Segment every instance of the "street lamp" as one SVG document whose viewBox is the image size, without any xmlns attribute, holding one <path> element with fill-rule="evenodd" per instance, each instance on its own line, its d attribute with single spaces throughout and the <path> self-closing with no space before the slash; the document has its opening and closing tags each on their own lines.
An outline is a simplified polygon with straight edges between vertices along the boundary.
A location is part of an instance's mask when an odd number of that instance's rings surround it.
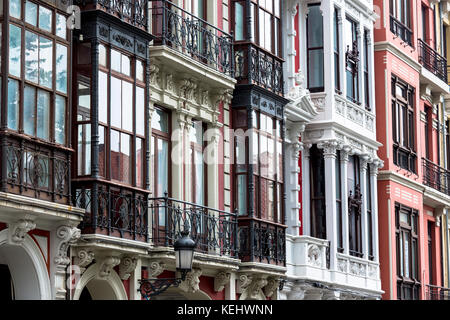
<svg viewBox="0 0 450 320">
<path fill-rule="evenodd" d="M 171 286 L 178 287 L 181 282 L 185 280 L 187 273 L 192 270 L 194 251 L 196 244 L 189 236 L 189 231 L 186 227 L 185 230 L 181 232 L 182 237 L 177 240 L 174 244 L 176 270 L 181 273 L 181 278 L 166 278 L 144 279 L 140 279 L 140 287 L 138 290 L 141 294 L 142 297 L 148 300 L 153 296 L 159 295 L 165 291 Z"/>
</svg>

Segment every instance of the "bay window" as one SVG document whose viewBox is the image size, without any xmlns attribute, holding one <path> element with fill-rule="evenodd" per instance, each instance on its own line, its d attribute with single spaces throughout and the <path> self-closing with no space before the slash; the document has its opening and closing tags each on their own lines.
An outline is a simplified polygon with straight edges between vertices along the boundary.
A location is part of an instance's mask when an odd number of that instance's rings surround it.
<svg viewBox="0 0 450 320">
<path fill-rule="evenodd" d="M 67 123 L 68 75 L 69 47 L 65 22 L 65 16 L 59 13 L 55 9 L 47 7 L 37 2 L 29 1 L 11 0 L 9 4 L 10 18 L 9 29 L 9 52 L 7 118 L 8 128 L 45 141 L 67 146 Z"/>
<path fill-rule="evenodd" d="M 326 228 L 326 219 L 325 184 L 325 166 L 323 150 L 316 147 L 318 146 L 314 144 L 310 150 L 310 192 L 311 200 L 310 198 L 311 216 L 311 236 L 316 238 L 327 239 Z"/>
<path fill-rule="evenodd" d="M 307 49 L 308 83 L 308 89 L 312 92 L 319 92 L 324 91 L 324 54 L 323 31 L 323 17 L 320 8 L 320 3 L 318 4 L 312 4 L 308 6 L 309 10 L 307 21 Z"/>
<path fill-rule="evenodd" d="M 361 225 L 362 215 L 362 198 L 360 184 L 361 184 L 360 177 L 360 166 L 359 157 L 355 155 L 352 155 L 347 163 L 347 185 L 349 192 L 348 201 L 349 227 L 348 225 L 349 233 L 349 253 L 354 256 L 361 257 L 363 256 L 362 249 L 362 229 Z"/>
</svg>

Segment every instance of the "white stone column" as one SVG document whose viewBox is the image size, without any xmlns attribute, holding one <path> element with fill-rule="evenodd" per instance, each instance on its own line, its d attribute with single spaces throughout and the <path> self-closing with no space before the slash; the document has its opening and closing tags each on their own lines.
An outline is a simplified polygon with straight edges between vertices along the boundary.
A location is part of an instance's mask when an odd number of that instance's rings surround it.
<svg viewBox="0 0 450 320">
<path fill-rule="evenodd" d="M 236 300 L 236 274 L 233 272 L 231 272 L 229 281 L 227 283 L 225 286 L 225 300 Z"/>
<path fill-rule="evenodd" d="M 359 92 L 358 101 L 362 103 L 363 103 L 364 97 L 364 71 L 363 73 L 364 67 L 364 60 L 363 54 L 361 54 L 363 52 L 364 42 L 364 29 L 363 25 L 359 22 L 356 29 L 357 37 L 358 51 L 360 52 L 360 58 L 358 62 L 358 88 Z"/>
<path fill-rule="evenodd" d="M 378 236 L 379 238 L 378 227 L 378 200 L 377 183 L 378 169 L 384 165 L 380 164 L 378 160 L 371 164 L 370 176 L 371 175 L 370 179 L 372 187 L 372 194 L 371 192 L 372 198 L 372 229 L 373 227 L 372 234 L 374 262 L 379 262 L 379 241 Z"/>
<path fill-rule="evenodd" d="M 369 157 L 366 155 L 362 155 L 360 158 L 360 185 L 362 197 L 361 214 L 361 227 L 362 247 L 363 259 L 369 259 L 368 254 L 368 235 L 369 229 L 368 231 L 367 208 L 367 198 L 368 194 L 367 177 L 367 168 Z"/>
<path fill-rule="evenodd" d="M 344 146 L 340 153 L 341 177 L 342 204 L 342 234 L 343 242 L 344 254 L 349 255 L 349 236 L 348 203 L 348 187 L 347 183 L 348 169 L 348 164 L 350 153 L 351 148 L 348 146 Z"/>
<path fill-rule="evenodd" d="M 219 165 L 218 167 L 219 159 L 218 155 L 219 149 L 220 131 L 219 126 L 219 122 L 214 124 L 209 124 L 206 132 L 205 139 L 207 145 L 205 149 L 203 160 L 204 160 L 206 165 L 207 183 L 205 187 L 207 190 L 207 206 L 211 208 L 218 209 L 219 207 Z"/>
<path fill-rule="evenodd" d="M 298 53 L 296 52 L 295 45 L 296 30 L 295 29 L 295 17 L 297 13 L 297 9 L 298 1 L 286 1 L 286 3 L 284 6 L 284 12 L 283 27 L 287 34 L 284 42 L 284 46 L 283 51 L 285 54 L 284 72 L 285 82 L 285 93 L 295 86 L 295 73 L 299 70 L 295 70 L 295 60 Z"/>
<path fill-rule="evenodd" d="M 328 23 L 333 21 L 334 11 L 334 6 L 332 1 L 322 1 L 320 7 L 323 17 L 323 31 L 324 69 L 324 92 L 334 92 L 334 50 L 334 28 L 333 23 Z M 328 94 L 326 98 L 328 104 L 331 104 L 333 99 L 333 95 Z"/>
<path fill-rule="evenodd" d="M 338 26 L 339 40 L 338 44 L 339 48 L 339 70 L 340 90 L 345 98 L 346 95 L 346 56 L 345 58 L 346 53 L 346 49 L 344 45 L 343 46 L 344 36 L 343 20 L 344 14 L 344 8 L 339 8 L 337 17 L 338 19 Z"/>
<path fill-rule="evenodd" d="M 337 227 L 336 206 L 336 189 L 334 181 L 335 181 L 336 169 L 336 155 L 337 143 L 334 141 L 326 141 L 318 144 L 318 148 L 323 149 L 325 164 L 325 178 L 329 183 L 325 183 L 326 212 L 326 228 L 327 238 L 330 242 L 330 270 L 337 270 L 337 232 L 336 225 Z"/>
<path fill-rule="evenodd" d="M 171 198 L 183 200 L 184 193 L 183 186 L 188 184 L 185 181 L 183 184 L 184 178 L 184 171 L 185 153 L 184 140 L 185 130 L 186 124 L 184 120 L 184 115 L 178 112 L 172 112 L 172 125 L 171 142 L 172 146 L 171 151 L 171 174 L 172 178 L 171 189 Z"/>
<path fill-rule="evenodd" d="M 140 258 L 139 257 L 136 261 L 136 265 L 134 271 L 131 276 L 130 279 L 130 300 L 141 300 L 141 294 L 138 290 L 140 285 L 139 281 L 142 277 L 141 276 L 142 262 Z"/>
<path fill-rule="evenodd" d="M 309 144 L 303 146 L 301 157 L 302 161 L 302 184 L 301 189 L 302 187 L 302 197 L 303 201 L 302 206 L 302 212 L 303 234 L 306 235 L 311 235 L 311 223 L 310 219 L 311 217 L 310 212 L 311 214 L 310 191 L 310 151 L 311 145 Z"/>
</svg>

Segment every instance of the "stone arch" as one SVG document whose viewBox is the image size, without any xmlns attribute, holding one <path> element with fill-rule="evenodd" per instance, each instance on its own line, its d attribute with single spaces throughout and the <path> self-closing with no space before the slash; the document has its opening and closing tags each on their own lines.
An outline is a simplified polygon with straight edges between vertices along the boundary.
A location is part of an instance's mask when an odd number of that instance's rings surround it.
<svg viewBox="0 0 450 320">
<path fill-rule="evenodd" d="M 52 299 L 52 288 L 48 272 L 47 266 L 39 248 L 32 238 L 27 233 L 21 245 L 12 245 L 8 243 L 8 239 L 9 229 L 0 230 L 0 260 L 7 264 L 9 269 L 14 286 L 15 299 L 20 300 L 48 300 Z"/>
<path fill-rule="evenodd" d="M 199 290 L 193 293 L 191 292 L 187 293 L 180 289 L 175 287 L 172 287 L 168 289 L 168 290 L 161 294 L 150 299 L 153 300 L 212 300 L 212 298 L 205 292 L 201 290 Z"/>
<path fill-rule="evenodd" d="M 102 279 L 98 277 L 100 267 L 100 263 L 95 263 L 86 270 L 78 282 L 76 286 L 73 298 L 75 300 L 79 300 L 81 294 L 83 289 L 87 288 L 93 300 L 128 300 L 128 296 L 124 287 L 122 281 L 117 273 L 112 269 L 110 276 L 106 279 Z"/>
</svg>

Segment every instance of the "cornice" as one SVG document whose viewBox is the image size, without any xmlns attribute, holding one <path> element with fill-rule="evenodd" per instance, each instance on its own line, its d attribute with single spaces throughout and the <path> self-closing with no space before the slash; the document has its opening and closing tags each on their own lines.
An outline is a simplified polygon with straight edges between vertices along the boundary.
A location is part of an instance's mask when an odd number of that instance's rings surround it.
<svg viewBox="0 0 450 320">
<path fill-rule="evenodd" d="M 419 73 L 421 72 L 422 68 L 420 64 L 394 45 L 392 42 L 384 41 L 382 42 L 375 42 L 374 45 L 374 50 L 375 52 L 380 51 L 387 51 L 403 61 Z"/>
</svg>

